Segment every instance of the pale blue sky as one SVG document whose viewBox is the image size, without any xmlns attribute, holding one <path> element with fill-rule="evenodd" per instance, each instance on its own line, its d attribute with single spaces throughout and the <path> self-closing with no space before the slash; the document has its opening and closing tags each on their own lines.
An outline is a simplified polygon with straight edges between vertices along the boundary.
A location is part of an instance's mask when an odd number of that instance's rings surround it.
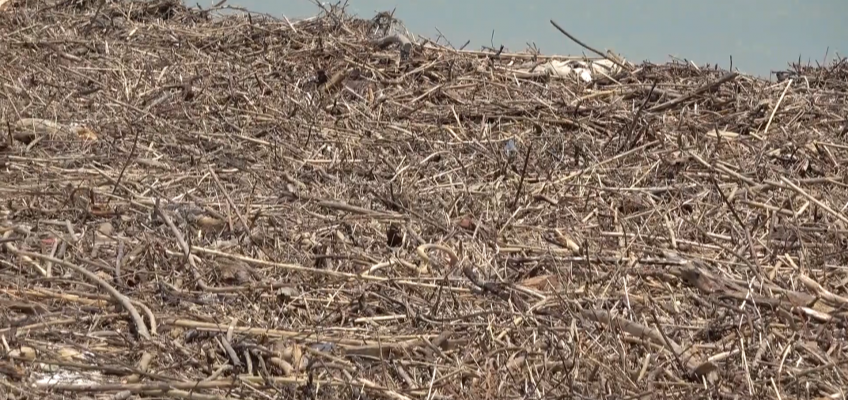
<svg viewBox="0 0 848 400">
<path fill-rule="evenodd" d="M 600 50 L 612 49 L 636 63 L 646 60 L 665 63 L 670 55 L 691 59 L 700 65 L 708 63 L 729 67 L 729 55 L 733 56 L 734 66 L 747 73 L 766 75 L 772 70 L 785 69 L 788 62 L 797 60 L 800 54 L 803 61 L 820 62 L 829 48 L 828 62 L 837 53 L 844 58 L 848 44 L 848 0 L 721 0 L 699 1 L 661 0 L 539 0 L 527 2 L 495 0 L 350 0 L 348 10 L 362 17 L 370 18 L 378 11 L 397 9 L 395 16 L 402 20 L 411 32 L 433 38 L 438 36 L 437 28 L 457 47 L 471 40 L 468 48 L 479 49 L 481 45 L 489 45 L 493 30 L 495 48 L 502 44 L 513 50 L 523 50 L 528 42 L 534 43 L 546 54 L 581 54 L 584 50 L 567 39 L 548 22 L 552 19 L 574 36 Z M 299 18 L 315 15 L 318 9 L 310 0 L 229 0 L 228 4 L 242 6 L 254 11 Z M 207 7 L 214 0 L 203 0 L 200 4 Z"/>
</svg>

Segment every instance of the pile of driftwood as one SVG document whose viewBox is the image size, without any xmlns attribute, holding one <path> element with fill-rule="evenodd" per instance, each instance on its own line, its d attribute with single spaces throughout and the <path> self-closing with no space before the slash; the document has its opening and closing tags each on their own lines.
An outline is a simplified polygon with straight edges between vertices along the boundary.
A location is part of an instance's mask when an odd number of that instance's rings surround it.
<svg viewBox="0 0 848 400">
<path fill-rule="evenodd" d="M 187 7 L 177 1 L 111 2 L 79 0 L 8 2 L 0 14 L 0 334 L 0 398 L 388 399 L 672 398 L 839 399 L 846 389 L 846 254 L 848 67 L 842 60 L 821 67 L 793 66 L 774 81 L 689 63 L 633 65 L 610 53 L 593 58 L 548 56 L 502 49 L 463 50 L 410 34 L 387 12 L 362 20 L 333 7 L 300 21 Z"/>
</svg>

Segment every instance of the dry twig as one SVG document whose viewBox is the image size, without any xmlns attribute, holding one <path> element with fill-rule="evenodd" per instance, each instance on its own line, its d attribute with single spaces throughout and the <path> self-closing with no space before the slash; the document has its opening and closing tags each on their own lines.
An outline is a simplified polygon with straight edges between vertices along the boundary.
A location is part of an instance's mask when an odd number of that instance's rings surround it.
<svg viewBox="0 0 848 400">
<path fill-rule="evenodd" d="M 0 137 L 0 355 L 0 389 L 20 398 L 162 397 L 216 399 L 312 398 L 465 399 L 496 398 L 831 398 L 848 384 L 844 330 L 848 255 L 845 251 L 848 147 L 843 145 L 847 111 L 848 65 L 843 59 L 821 66 L 792 65 L 790 82 L 780 83 L 694 63 L 632 64 L 591 49 L 605 59 L 510 51 L 455 49 L 408 35 L 390 12 L 365 20 L 323 3 L 321 15 L 297 21 L 250 13 L 215 15 L 224 3 L 200 11 L 173 0 L 140 2 L 76 1 L 16 2 L 0 14 Z M 130 314 L 143 342 L 127 340 L 121 313 L 107 311 L 113 299 Z"/>
</svg>

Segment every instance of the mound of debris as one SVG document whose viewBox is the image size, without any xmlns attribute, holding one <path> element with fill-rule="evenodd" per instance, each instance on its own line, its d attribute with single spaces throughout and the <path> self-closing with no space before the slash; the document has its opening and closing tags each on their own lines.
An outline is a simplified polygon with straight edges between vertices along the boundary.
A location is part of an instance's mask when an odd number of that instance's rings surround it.
<svg viewBox="0 0 848 400">
<path fill-rule="evenodd" d="M 709 66 L 680 63 L 634 65 L 611 53 L 595 58 L 553 56 L 502 49 L 460 50 L 412 35 L 388 12 L 366 20 L 329 7 L 313 18 L 295 21 L 250 13 L 185 7 L 179 1 L 60 1 L 6 1 L 0 14 L 0 129 L 0 397 L 7 399 L 64 398 L 320 399 L 643 398 L 841 398 L 846 384 L 846 254 L 848 66 L 842 59 L 825 66 L 794 66 L 775 82 Z"/>
</svg>

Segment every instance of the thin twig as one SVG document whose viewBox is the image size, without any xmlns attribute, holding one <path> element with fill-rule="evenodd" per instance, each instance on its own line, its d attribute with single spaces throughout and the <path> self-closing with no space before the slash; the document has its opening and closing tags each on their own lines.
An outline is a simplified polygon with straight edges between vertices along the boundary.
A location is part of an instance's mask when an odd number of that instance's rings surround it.
<svg viewBox="0 0 848 400">
<path fill-rule="evenodd" d="M 515 210 L 516 205 L 521 193 L 523 186 L 529 159 L 531 152 L 532 152 L 533 144 L 531 143 L 528 148 L 527 152 L 526 152 L 521 174 L 518 186 L 512 202 L 510 208 L 511 210 Z"/>
<path fill-rule="evenodd" d="M 187 258 L 191 253 L 191 249 L 184 239 L 183 236 L 172 220 L 168 215 L 164 213 L 160 206 L 159 198 L 157 198 L 154 205 L 154 209 L 157 215 L 158 215 L 163 219 L 174 235 L 180 247 L 183 251 L 184 254 Z"/>
<path fill-rule="evenodd" d="M 566 31 L 562 28 L 554 21 L 550 19 L 550 23 L 558 30 L 563 34 L 576 43 L 581 46 L 608 60 L 612 62 L 626 71 L 630 71 L 630 68 L 622 64 L 616 60 L 603 53 L 584 43 L 573 36 Z"/>
</svg>

